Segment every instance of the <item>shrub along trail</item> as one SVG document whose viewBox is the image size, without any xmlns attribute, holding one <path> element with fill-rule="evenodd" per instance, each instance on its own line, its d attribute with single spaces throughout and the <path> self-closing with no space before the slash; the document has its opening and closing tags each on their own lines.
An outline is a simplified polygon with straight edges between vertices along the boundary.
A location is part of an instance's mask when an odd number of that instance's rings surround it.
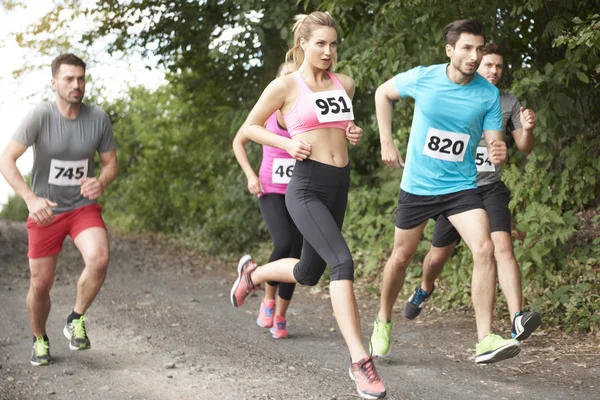
<svg viewBox="0 0 600 400">
<path fill-rule="evenodd" d="M 48 332 L 55 363 L 48 367 L 32 367 L 29 363 L 31 336 L 24 300 L 28 288 L 27 241 L 24 224 L 0 221 L 0 399 L 179 399 L 357 399 L 357 394 L 347 374 L 348 355 L 332 314 L 326 292 L 301 288 L 295 296 L 289 315 L 290 339 L 276 341 L 254 322 L 260 298 L 253 296 L 241 310 L 233 309 L 229 301 L 229 290 L 235 276 L 235 265 L 221 263 L 162 244 L 136 238 L 112 237 L 112 254 L 109 274 L 103 289 L 88 314 L 88 329 L 92 344 L 91 351 L 71 352 L 61 330 L 74 301 L 75 283 L 81 268 L 80 258 L 69 239 L 65 243 L 52 293 L 53 307 L 48 325 Z M 597 399 L 600 386 L 597 381 L 600 371 L 600 343 L 594 335 L 567 336 L 559 332 L 544 330 L 524 343 L 521 354 L 515 359 L 488 366 L 478 366 L 473 363 L 475 332 L 471 312 L 460 314 L 426 310 L 417 321 L 407 321 L 396 315 L 391 357 L 376 362 L 387 387 L 389 399 Z M 368 338 L 377 305 L 376 299 L 360 297 L 364 338 Z"/>
</svg>

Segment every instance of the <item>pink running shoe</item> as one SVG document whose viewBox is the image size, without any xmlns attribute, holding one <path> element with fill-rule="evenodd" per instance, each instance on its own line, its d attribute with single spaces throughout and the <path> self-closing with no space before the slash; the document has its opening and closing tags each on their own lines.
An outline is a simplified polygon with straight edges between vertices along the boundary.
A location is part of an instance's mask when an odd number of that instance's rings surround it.
<svg viewBox="0 0 600 400">
<path fill-rule="evenodd" d="M 274 323 L 270 331 L 272 333 L 272 337 L 276 339 L 286 338 L 289 336 L 288 332 L 286 328 L 286 320 L 285 318 L 278 315 L 276 315 L 274 319 Z"/>
<path fill-rule="evenodd" d="M 263 300 L 260 307 L 259 314 L 257 321 L 258 325 L 264 328 L 269 328 L 273 326 L 274 315 L 275 311 L 275 300 Z"/>
<path fill-rule="evenodd" d="M 245 255 L 240 260 L 238 264 L 238 276 L 231 290 L 230 296 L 232 305 L 237 308 L 242 306 L 247 296 L 260 288 L 260 285 L 254 285 L 249 275 L 257 268 L 256 262 L 253 262 L 250 255 Z"/>
<path fill-rule="evenodd" d="M 384 385 L 379 376 L 374 365 L 372 356 L 370 356 L 362 359 L 355 363 L 352 363 L 349 371 L 350 377 L 356 382 L 357 391 L 361 398 L 366 399 L 380 399 L 386 397 L 386 391 Z"/>
</svg>

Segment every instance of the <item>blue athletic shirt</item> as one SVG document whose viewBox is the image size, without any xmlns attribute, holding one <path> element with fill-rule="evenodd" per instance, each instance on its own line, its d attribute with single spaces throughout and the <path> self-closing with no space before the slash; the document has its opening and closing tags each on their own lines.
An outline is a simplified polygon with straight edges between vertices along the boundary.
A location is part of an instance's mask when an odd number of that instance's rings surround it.
<svg viewBox="0 0 600 400">
<path fill-rule="evenodd" d="M 475 161 L 477 148 L 484 130 L 502 130 L 502 114 L 498 89 L 477 73 L 471 82 L 465 85 L 460 85 L 451 81 L 446 74 L 447 63 L 425 67 L 418 67 L 397 75 L 393 78 L 400 97 L 409 96 L 415 98 L 415 107 L 402 181 L 400 188 L 410 194 L 426 196 L 449 194 L 477 187 L 476 182 L 477 171 Z"/>
</svg>

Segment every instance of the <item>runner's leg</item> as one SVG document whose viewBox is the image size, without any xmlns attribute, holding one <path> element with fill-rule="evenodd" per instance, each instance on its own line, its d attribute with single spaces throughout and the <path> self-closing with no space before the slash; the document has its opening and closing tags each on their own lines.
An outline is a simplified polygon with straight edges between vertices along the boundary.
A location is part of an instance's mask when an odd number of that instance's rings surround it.
<svg viewBox="0 0 600 400">
<path fill-rule="evenodd" d="M 478 208 L 448 216 L 448 218 L 459 233 L 473 254 L 472 298 L 476 316 L 478 339 L 481 340 L 492 331 L 493 306 L 495 293 L 496 276 L 493 255 L 494 250 L 489 231 L 489 223 L 487 213 L 484 209 Z"/>
</svg>

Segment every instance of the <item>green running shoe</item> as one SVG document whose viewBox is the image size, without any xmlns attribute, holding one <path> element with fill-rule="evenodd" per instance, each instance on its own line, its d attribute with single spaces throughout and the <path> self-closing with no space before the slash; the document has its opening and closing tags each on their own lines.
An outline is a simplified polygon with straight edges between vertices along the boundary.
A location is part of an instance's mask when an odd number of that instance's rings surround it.
<svg viewBox="0 0 600 400">
<path fill-rule="evenodd" d="M 475 363 L 493 363 L 514 357 L 520 353 L 520 344 L 518 340 L 512 339 L 504 339 L 498 335 L 490 333 L 476 345 L 476 354 Z"/>
<path fill-rule="evenodd" d="M 392 322 L 384 323 L 377 318 L 374 322 L 373 332 L 370 343 L 370 351 L 372 355 L 379 357 L 385 357 L 390 354 Z"/>
<path fill-rule="evenodd" d="M 63 330 L 64 336 L 70 341 L 69 346 L 71 350 L 83 350 L 91 348 L 91 344 L 86 332 L 85 323 L 86 318 L 83 314 L 79 319 L 74 319 L 71 323 L 67 323 Z"/>
<path fill-rule="evenodd" d="M 32 356 L 30 362 L 33 366 L 49 365 L 53 361 L 49 351 L 49 342 L 40 336 L 36 338 L 33 344 L 32 352 Z"/>
</svg>

